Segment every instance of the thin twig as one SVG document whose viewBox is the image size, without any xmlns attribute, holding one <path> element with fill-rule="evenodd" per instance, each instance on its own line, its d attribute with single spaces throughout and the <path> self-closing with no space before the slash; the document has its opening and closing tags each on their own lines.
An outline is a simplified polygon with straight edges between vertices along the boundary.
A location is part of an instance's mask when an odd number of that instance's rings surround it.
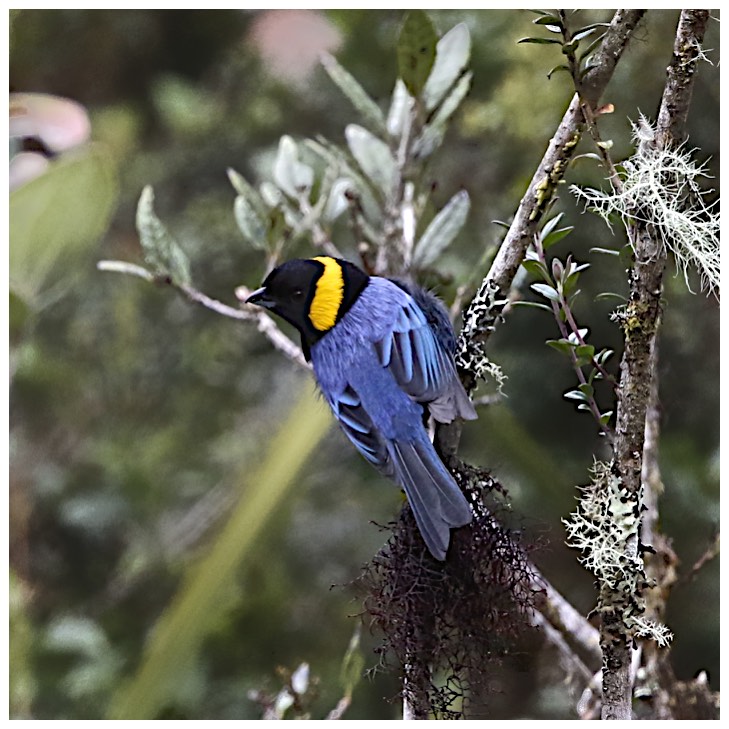
<svg viewBox="0 0 729 729">
<path fill-rule="evenodd" d="M 300 347 L 281 331 L 274 320 L 264 311 L 259 308 L 242 304 L 242 308 L 233 307 L 210 297 L 190 285 L 174 281 L 171 277 L 157 276 L 141 266 L 127 262 L 103 260 L 97 263 L 97 268 L 102 271 L 116 272 L 139 277 L 150 282 L 170 286 L 184 295 L 188 300 L 223 316 L 241 321 L 255 322 L 259 331 L 266 336 L 273 345 L 277 349 L 289 359 L 304 367 L 310 368 Z M 245 287 L 241 286 L 235 291 L 238 298 L 244 301 L 251 292 Z"/>
</svg>

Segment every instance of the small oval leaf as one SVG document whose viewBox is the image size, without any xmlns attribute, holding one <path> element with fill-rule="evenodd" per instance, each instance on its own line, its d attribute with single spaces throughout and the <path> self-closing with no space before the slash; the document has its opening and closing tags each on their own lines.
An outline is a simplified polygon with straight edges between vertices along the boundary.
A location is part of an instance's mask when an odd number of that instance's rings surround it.
<svg viewBox="0 0 729 729">
<path fill-rule="evenodd" d="M 451 199 L 438 214 L 434 217 L 416 245 L 413 257 L 413 264 L 418 267 L 424 267 L 432 263 L 452 242 L 463 227 L 470 208 L 470 200 L 466 191 L 461 191 L 455 195 Z"/>
<path fill-rule="evenodd" d="M 397 52 L 399 76 L 412 96 L 417 98 L 421 94 L 435 61 L 436 53 L 437 35 L 428 15 L 423 10 L 411 10 L 406 15 L 398 41 Z"/>
<path fill-rule="evenodd" d="M 437 43 L 435 62 L 423 89 L 423 98 L 425 102 L 426 109 L 432 110 L 441 102 L 449 90 L 463 73 L 469 62 L 471 47 L 470 34 L 466 23 L 459 23 L 442 37 Z"/>
<path fill-rule="evenodd" d="M 345 130 L 345 136 L 350 150 L 362 171 L 386 196 L 390 194 L 393 188 L 396 177 L 396 163 L 387 144 L 362 127 L 350 123 Z"/>
</svg>

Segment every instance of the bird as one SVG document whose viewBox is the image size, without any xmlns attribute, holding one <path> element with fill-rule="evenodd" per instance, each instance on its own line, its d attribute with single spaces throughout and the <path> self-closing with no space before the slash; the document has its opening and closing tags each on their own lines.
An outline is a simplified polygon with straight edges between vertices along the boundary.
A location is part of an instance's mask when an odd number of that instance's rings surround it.
<svg viewBox="0 0 729 729">
<path fill-rule="evenodd" d="M 478 416 L 457 374 L 454 358 L 456 340 L 446 309 L 434 294 L 410 282 L 370 275 L 348 260 L 323 255 L 286 261 L 271 271 L 260 288 L 251 293 L 245 302 L 266 308 L 294 326 L 300 332 L 303 355 L 310 362 L 320 390 L 343 431 L 366 460 L 403 489 L 426 547 L 437 561 L 445 561 L 452 529 L 472 522 L 471 506 L 432 445 L 426 425 L 430 416 L 439 423 L 449 423 L 458 418 L 471 421 Z"/>
</svg>

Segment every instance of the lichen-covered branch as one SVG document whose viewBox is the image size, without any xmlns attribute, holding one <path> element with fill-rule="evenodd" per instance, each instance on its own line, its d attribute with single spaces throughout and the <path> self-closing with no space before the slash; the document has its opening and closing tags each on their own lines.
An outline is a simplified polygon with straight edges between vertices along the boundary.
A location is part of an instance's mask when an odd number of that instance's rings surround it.
<svg viewBox="0 0 729 729">
<path fill-rule="evenodd" d="M 621 564 L 633 567 L 612 584 L 601 585 L 598 609 L 602 615 L 601 640 L 603 655 L 603 719 L 630 719 L 632 698 L 631 658 L 633 641 L 636 635 L 635 619 L 643 608 L 639 602 L 643 572 L 640 538 L 640 522 L 642 506 L 642 466 L 646 417 L 654 374 L 651 356 L 659 320 L 665 252 L 660 239 L 652 228 L 640 220 L 636 210 L 636 220 L 628 229 L 635 262 L 630 274 L 630 300 L 621 317 L 625 341 L 618 398 L 616 432 L 613 448 L 612 482 L 618 490 L 624 518 L 617 526 L 623 531 Z M 670 147 L 682 141 L 690 102 L 692 86 L 709 11 L 688 10 L 681 13 L 675 43 L 655 132 L 650 139 L 644 139 L 642 144 L 654 149 Z"/>
<path fill-rule="evenodd" d="M 586 102 L 594 106 L 603 93 L 635 28 L 644 14 L 645 10 L 618 10 L 615 15 L 596 54 L 593 67 L 586 75 L 581 84 L 581 98 L 575 95 L 548 147 L 521 201 L 512 223 L 487 276 L 466 313 L 458 347 L 458 363 L 464 384 L 470 392 L 475 386 L 479 375 L 473 364 L 485 358 L 484 345 L 497 324 L 513 280 L 536 233 L 557 187 L 564 175 L 584 129 L 584 120 L 581 104 Z"/>
</svg>

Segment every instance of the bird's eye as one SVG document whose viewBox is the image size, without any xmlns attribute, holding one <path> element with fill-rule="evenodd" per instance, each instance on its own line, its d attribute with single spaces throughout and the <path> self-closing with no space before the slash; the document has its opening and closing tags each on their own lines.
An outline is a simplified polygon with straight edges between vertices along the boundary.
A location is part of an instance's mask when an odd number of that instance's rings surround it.
<svg viewBox="0 0 729 729">
<path fill-rule="evenodd" d="M 303 298 L 304 292 L 302 289 L 297 288 L 292 291 L 292 298 L 296 300 L 299 300 Z"/>
</svg>

